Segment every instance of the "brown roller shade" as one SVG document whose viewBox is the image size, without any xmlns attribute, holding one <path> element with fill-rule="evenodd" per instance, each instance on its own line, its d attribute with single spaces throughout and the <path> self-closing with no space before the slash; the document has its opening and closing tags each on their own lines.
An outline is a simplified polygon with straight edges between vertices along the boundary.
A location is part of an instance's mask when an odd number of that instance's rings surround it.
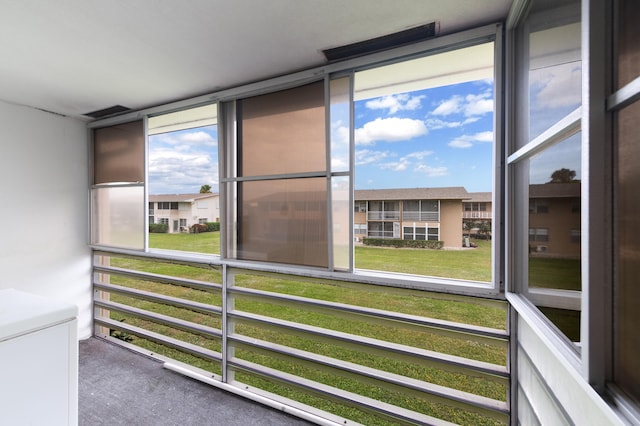
<svg viewBox="0 0 640 426">
<path fill-rule="evenodd" d="M 94 184 L 99 184 L 119 182 L 144 182 L 144 128 L 142 120 L 93 130 L 94 150 Z"/>
</svg>

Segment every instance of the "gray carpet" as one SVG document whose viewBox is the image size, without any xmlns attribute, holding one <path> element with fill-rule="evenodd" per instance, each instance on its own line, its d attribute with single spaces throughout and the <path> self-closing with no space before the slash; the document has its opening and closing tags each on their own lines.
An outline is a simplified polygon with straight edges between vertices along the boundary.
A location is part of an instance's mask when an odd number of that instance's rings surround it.
<svg viewBox="0 0 640 426">
<path fill-rule="evenodd" d="M 195 425 L 248 426 L 252 425 L 303 426 L 310 423 L 170 371 L 163 368 L 161 363 L 100 339 L 92 338 L 80 342 L 79 383 L 79 426 L 113 425 Z"/>
</svg>

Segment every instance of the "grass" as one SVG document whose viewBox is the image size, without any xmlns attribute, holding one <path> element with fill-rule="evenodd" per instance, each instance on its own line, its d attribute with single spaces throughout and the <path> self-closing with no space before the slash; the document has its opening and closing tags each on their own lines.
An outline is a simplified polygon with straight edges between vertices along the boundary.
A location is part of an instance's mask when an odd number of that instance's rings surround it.
<svg viewBox="0 0 640 426">
<path fill-rule="evenodd" d="M 438 295 L 423 291 L 341 283 L 325 280 L 306 281 L 297 278 L 244 273 L 235 276 L 235 286 L 360 306 L 501 329 L 506 329 L 506 310 L 474 303 L 477 299 Z M 407 326 L 401 323 L 380 323 L 354 314 L 309 309 L 302 305 L 277 303 L 236 296 L 235 309 L 242 311 L 342 332 L 502 365 L 506 363 L 505 348 L 439 334 L 433 330 Z M 508 390 L 504 385 L 469 375 L 453 373 L 411 359 L 401 358 L 391 359 L 373 350 L 365 351 L 340 345 L 331 340 L 301 335 L 276 327 L 263 327 L 250 322 L 237 321 L 234 331 L 249 337 L 314 353 L 504 401 Z M 368 269 L 481 281 L 491 281 L 491 241 L 477 241 L 478 248 L 470 250 L 395 249 L 359 246 L 355 248 L 356 268 Z M 240 347 L 234 350 L 238 358 L 430 415 L 461 424 L 495 424 L 495 420 L 427 400 L 419 396 L 382 388 L 331 369 L 315 367 L 285 356 L 275 356 L 250 348 Z M 366 424 L 396 424 L 395 422 L 314 394 L 246 372 L 237 371 L 236 380 Z M 580 289 L 580 261 L 567 259 L 531 258 L 529 271 L 531 286 Z M 219 271 L 204 267 L 178 265 L 167 262 L 121 259 L 113 259 L 113 265 L 168 275 L 218 283 L 223 279 Z M 156 248 L 217 254 L 219 250 L 219 232 L 197 234 L 149 234 L 150 246 Z M 218 306 L 222 304 L 221 293 L 215 290 L 209 292 L 122 277 L 112 276 L 111 283 L 132 287 Z M 221 328 L 221 319 L 216 316 L 111 294 L 112 300 L 215 328 Z M 220 340 L 182 331 L 112 311 L 112 318 L 129 324 L 156 331 L 218 352 L 222 349 Z M 134 344 L 220 375 L 220 365 L 134 336 L 126 336 L 132 338 Z M 576 333 L 575 322 L 571 318 L 566 326 L 571 336 Z M 547 312 L 552 319 L 558 316 L 558 312 Z"/>
</svg>

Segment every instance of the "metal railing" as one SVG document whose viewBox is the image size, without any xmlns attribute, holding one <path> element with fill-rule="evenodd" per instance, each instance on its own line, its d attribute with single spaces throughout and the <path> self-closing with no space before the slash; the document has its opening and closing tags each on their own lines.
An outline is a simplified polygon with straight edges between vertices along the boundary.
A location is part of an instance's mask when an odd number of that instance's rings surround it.
<svg viewBox="0 0 640 426">
<path fill-rule="evenodd" d="M 94 252 L 94 322 L 97 335 L 159 358 L 178 369 L 187 369 L 196 377 L 264 397 L 296 410 L 311 413 L 329 424 L 433 424 L 493 422 L 509 423 L 508 396 L 509 392 L 507 306 L 504 301 L 436 294 L 414 289 L 391 287 L 369 282 L 359 282 L 354 274 L 346 281 L 262 270 L 259 266 L 235 267 L 224 262 L 188 261 L 155 257 L 149 254 L 137 256 L 100 250 Z M 471 311 L 469 318 L 483 317 L 489 325 L 462 323 L 445 317 L 462 307 Z"/>
<path fill-rule="evenodd" d="M 420 212 L 416 211 L 403 211 L 402 216 L 403 221 L 407 221 L 430 222 L 440 222 L 440 216 L 439 212 L 432 212 L 424 211 Z"/>
<path fill-rule="evenodd" d="M 479 218 L 480 219 L 490 219 L 493 217 L 492 216 L 491 212 L 485 211 L 463 211 L 463 219 Z"/>
<path fill-rule="evenodd" d="M 400 211 L 367 211 L 367 220 L 400 220 Z"/>
</svg>

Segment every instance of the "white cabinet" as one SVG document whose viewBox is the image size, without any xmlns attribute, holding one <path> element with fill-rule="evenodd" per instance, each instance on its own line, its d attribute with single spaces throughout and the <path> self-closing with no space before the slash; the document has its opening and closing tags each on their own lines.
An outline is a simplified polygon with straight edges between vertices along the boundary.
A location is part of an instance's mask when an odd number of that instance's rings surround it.
<svg viewBox="0 0 640 426">
<path fill-rule="evenodd" d="M 63 304 L 12 289 L 0 290 L 0 425 L 76 425 L 78 421 L 78 364 L 77 309 L 75 305 Z"/>
</svg>

